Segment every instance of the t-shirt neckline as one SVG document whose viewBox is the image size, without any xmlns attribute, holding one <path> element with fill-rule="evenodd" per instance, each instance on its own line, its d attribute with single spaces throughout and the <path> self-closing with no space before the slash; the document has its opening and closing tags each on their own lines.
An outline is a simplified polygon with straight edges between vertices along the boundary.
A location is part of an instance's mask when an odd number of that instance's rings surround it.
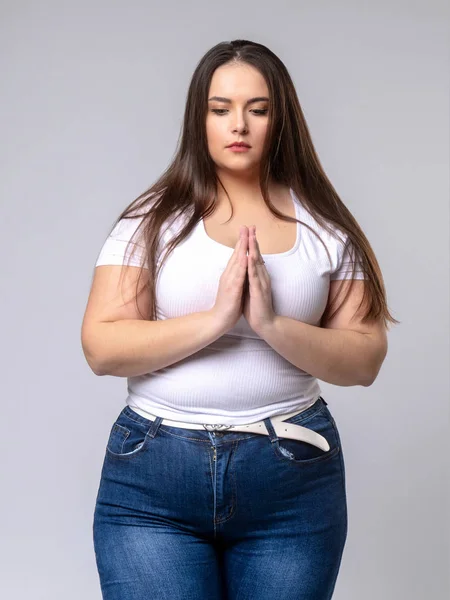
<svg viewBox="0 0 450 600">
<path fill-rule="evenodd" d="M 292 248 L 282 253 L 261 254 L 262 257 L 271 259 L 276 258 L 282 258 L 293 254 L 299 248 L 301 233 L 301 224 L 297 222 L 296 225 L 296 237 L 295 242 Z M 223 250 L 231 254 L 235 249 L 217 241 L 210 237 L 206 231 L 203 218 L 201 218 L 198 225 L 198 228 L 202 236 L 210 245 Z M 299 202 L 292 188 L 289 188 L 291 198 L 294 204 L 296 218 L 300 220 L 300 209 Z"/>
</svg>

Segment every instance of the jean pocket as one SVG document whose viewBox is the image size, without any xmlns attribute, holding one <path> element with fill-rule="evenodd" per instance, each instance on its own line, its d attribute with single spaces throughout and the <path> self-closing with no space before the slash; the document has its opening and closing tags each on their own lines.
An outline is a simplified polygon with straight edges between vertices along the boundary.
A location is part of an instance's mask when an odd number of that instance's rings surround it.
<svg viewBox="0 0 450 600">
<path fill-rule="evenodd" d="M 295 416 L 285 420 L 285 422 L 303 426 L 319 434 L 325 438 L 329 445 L 329 449 L 325 451 L 318 447 L 305 441 L 291 439 L 278 436 L 278 440 L 271 443 L 274 452 L 279 459 L 287 464 L 294 465 L 301 467 L 311 465 L 329 460 L 338 454 L 341 448 L 339 436 L 334 419 L 328 409 L 326 407 L 317 411 L 307 419 L 302 420 L 302 415 Z"/>
<path fill-rule="evenodd" d="M 126 414 L 126 411 L 123 410 L 113 425 L 110 432 L 106 447 L 107 455 L 117 458 L 130 458 L 135 456 L 144 452 L 152 438 L 148 434 L 152 422 L 148 421 L 149 425 L 134 419 Z"/>
</svg>

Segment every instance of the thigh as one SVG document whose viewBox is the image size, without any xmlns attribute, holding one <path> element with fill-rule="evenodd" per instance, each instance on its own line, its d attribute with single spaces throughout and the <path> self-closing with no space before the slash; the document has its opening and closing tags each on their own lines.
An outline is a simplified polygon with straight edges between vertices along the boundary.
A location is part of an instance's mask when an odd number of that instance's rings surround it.
<svg viewBox="0 0 450 600">
<path fill-rule="evenodd" d="M 202 600 L 207 599 L 220 600 L 222 596 L 220 577 L 216 552 L 211 543 L 161 523 L 133 524 L 131 518 L 129 524 L 94 518 L 94 547 L 103 600 L 141 600 L 154 598 L 160 600 Z"/>
<path fill-rule="evenodd" d="M 181 599 L 192 600 L 221 600 L 222 589 L 217 554 L 207 528 L 209 497 L 203 491 L 209 474 L 208 443 L 196 439 L 170 435 L 156 424 L 135 414 L 127 407 L 121 413 L 113 425 L 107 443 L 93 519 L 93 536 L 95 555 L 103 600 Z"/>
<path fill-rule="evenodd" d="M 320 403 L 303 415 L 287 420 L 313 430 L 325 437 L 331 447 L 327 452 L 299 441 L 279 438 L 279 442 L 273 443 L 265 436 L 239 443 L 237 454 L 241 453 L 240 468 L 236 471 L 237 491 L 236 511 L 233 518 L 223 525 L 220 532 L 224 539 L 223 568 L 227 591 L 227 600 L 271 600 L 276 597 L 285 600 L 329 600 L 332 596 L 337 578 L 347 534 L 347 510 L 343 456 L 340 438 L 335 421 L 325 404 Z"/>
</svg>

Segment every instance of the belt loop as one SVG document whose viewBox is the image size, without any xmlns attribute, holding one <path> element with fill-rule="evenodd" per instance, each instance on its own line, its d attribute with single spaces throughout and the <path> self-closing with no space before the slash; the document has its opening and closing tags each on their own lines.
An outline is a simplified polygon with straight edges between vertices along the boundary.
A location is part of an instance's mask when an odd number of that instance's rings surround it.
<svg viewBox="0 0 450 600">
<path fill-rule="evenodd" d="M 267 429 L 268 433 L 271 443 L 278 441 L 279 439 L 277 436 L 271 421 L 270 417 L 266 417 L 263 421 Z"/>
<path fill-rule="evenodd" d="M 152 425 L 151 425 L 147 434 L 150 438 L 154 438 L 158 430 L 160 425 L 163 420 L 163 418 L 155 415 L 155 419 L 152 421 Z"/>
</svg>

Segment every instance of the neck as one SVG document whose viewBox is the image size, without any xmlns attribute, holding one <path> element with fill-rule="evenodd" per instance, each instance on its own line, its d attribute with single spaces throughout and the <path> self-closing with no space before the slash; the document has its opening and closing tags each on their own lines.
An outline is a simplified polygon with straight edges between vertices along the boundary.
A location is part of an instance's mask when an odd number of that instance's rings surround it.
<svg viewBox="0 0 450 600">
<path fill-rule="evenodd" d="M 237 177 L 234 175 L 220 173 L 219 176 L 223 185 L 218 184 L 217 189 L 217 200 L 219 204 L 224 202 L 228 204 L 231 201 L 233 208 L 242 209 L 250 209 L 265 206 L 258 177 Z M 271 181 L 268 189 L 271 199 L 277 195 L 280 191 L 280 184 Z M 228 192 L 228 197 L 223 188 Z"/>
</svg>

